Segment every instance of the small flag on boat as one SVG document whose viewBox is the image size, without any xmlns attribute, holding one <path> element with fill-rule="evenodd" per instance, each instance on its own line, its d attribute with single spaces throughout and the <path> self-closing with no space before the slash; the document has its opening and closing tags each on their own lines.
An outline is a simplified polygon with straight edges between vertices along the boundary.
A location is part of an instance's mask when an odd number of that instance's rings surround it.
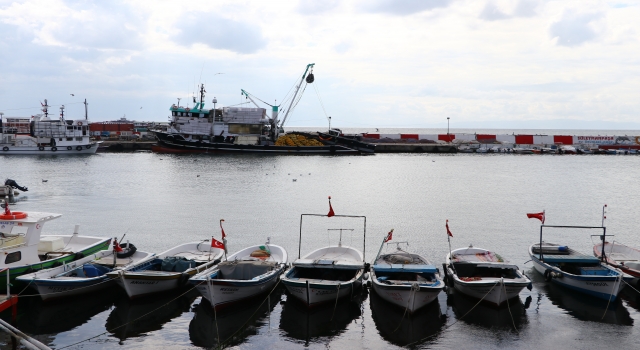
<svg viewBox="0 0 640 350">
<path fill-rule="evenodd" d="M 328 214 L 326 215 L 329 217 L 331 217 L 335 215 L 334 211 L 331 204 L 331 196 L 328 197 L 329 201 L 329 205 L 330 209 Z"/>
<path fill-rule="evenodd" d="M 527 213 L 527 217 L 530 218 L 534 218 L 539 219 L 544 225 L 545 219 L 545 211 L 538 213 Z"/>
<path fill-rule="evenodd" d="M 224 249 L 225 247 L 225 245 L 221 242 L 212 237 L 211 247 L 215 248 Z"/>
<path fill-rule="evenodd" d="M 114 251 L 118 252 L 122 252 L 123 250 L 117 241 L 118 240 L 114 240 L 113 245 L 113 247 Z"/>
<path fill-rule="evenodd" d="M 388 233 L 385 239 L 384 240 L 385 243 L 391 240 L 392 240 L 392 236 L 394 229 L 391 229 Z"/>
<path fill-rule="evenodd" d="M 450 230 L 448 224 L 448 218 L 446 221 L 446 229 L 448 236 L 453 237 L 453 235 Z"/>
<path fill-rule="evenodd" d="M 222 237 L 223 241 L 226 237 L 226 235 L 222 226 L 222 222 L 224 222 L 224 219 L 220 219 L 220 225 Z"/>
</svg>

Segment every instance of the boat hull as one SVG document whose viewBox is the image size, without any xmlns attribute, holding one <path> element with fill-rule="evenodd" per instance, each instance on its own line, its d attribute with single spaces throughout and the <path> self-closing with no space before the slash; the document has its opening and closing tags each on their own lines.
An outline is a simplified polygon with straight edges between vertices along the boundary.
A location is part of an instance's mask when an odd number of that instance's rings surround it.
<svg viewBox="0 0 640 350">
<path fill-rule="evenodd" d="M 237 303 L 251 299 L 255 297 L 269 293 L 277 283 L 280 275 L 282 274 L 284 267 L 281 267 L 267 276 L 258 280 L 221 280 L 215 279 L 205 280 L 200 283 L 198 283 L 196 287 L 203 297 L 217 310 L 222 309 Z"/>
<path fill-rule="evenodd" d="M 291 295 L 302 302 L 309 307 L 314 307 L 325 303 L 334 302 L 338 299 L 342 299 L 351 296 L 362 286 L 363 270 L 358 270 L 356 277 L 348 281 L 341 282 L 335 281 L 316 282 L 302 281 L 298 281 L 287 278 L 284 276 L 281 280 Z"/>
<path fill-rule="evenodd" d="M 474 298 L 479 299 L 498 306 L 506 302 L 511 299 L 518 297 L 520 292 L 530 283 L 528 282 L 522 282 L 500 281 L 500 279 L 494 279 L 487 281 L 477 281 L 467 282 L 460 280 L 457 276 L 453 278 L 454 288 L 459 292 Z"/>
<path fill-rule="evenodd" d="M 359 151 L 345 146 L 339 145 L 311 146 L 286 146 L 264 145 L 253 145 L 239 144 L 220 142 L 213 142 L 181 140 L 168 133 L 160 132 L 156 132 L 156 137 L 159 145 L 152 147 L 152 151 L 160 153 L 253 153 L 276 154 L 359 154 Z"/>
<path fill-rule="evenodd" d="M 408 312 L 412 313 L 436 300 L 438 295 L 444 287 L 444 284 L 440 281 L 438 287 L 432 287 L 418 286 L 418 289 L 414 288 L 410 285 L 404 285 L 400 286 L 396 285 L 392 286 L 380 283 L 376 279 L 374 274 L 372 280 L 373 281 L 372 286 L 376 294 L 386 301 L 390 303 L 406 309 Z"/>
<path fill-rule="evenodd" d="M 181 278 L 183 274 L 181 273 L 173 273 L 169 272 L 153 274 L 146 272 L 139 273 L 124 271 L 117 271 L 118 276 L 115 280 L 117 284 L 125 290 L 130 299 L 138 298 L 147 295 L 173 290 L 179 288 L 181 285 Z"/>
<path fill-rule="evenodd" d="M 113 286 L 115 281 L 104 276 L 93 278 L 86 278 L 79 280 L 60 280 L 56 279 L 44 280 L 34 280 L 32 283 L 36 285 L 37 290 L 43 300 L 48 300 L 81 295 L 101 290 Z"/>
<path fill-rule="evenodd" d="M 93 144 L 88 144 L 68 146 L 43 146 L 39 147 L 35 146 L 14 146 L 0 145 L 0 155 L 70 155 L 91 154 L 95 154 L 98 149 L 98 143 L 91 143 Z"/>
<path fill-rule="evenodd" d="M 618 294 L 626 284 L 621 280 L 625 277 L 619 276 L 583 276 L 570 274 L 553 267 L 539 260 L 536 254 L 530 254 L 535 270 L 539 273 L 544 276 L 547 270 L 551 270 L 561 276 L 558 278 L 551 278 L 551 282 L 570 289 L 596 297 L 613 301 L 617 298 Z"/>
</svg>

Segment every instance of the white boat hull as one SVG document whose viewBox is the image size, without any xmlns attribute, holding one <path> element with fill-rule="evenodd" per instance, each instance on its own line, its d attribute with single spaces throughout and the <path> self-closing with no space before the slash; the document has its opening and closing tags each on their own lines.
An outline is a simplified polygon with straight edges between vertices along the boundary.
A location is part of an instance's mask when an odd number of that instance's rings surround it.
<svg viewBox="0 0 640 350">
<path fill-rule="evenodd" d="M 151 274 L 149 272 L 141 273 L 118 271 L 118 278 L 115 279 L 117 284 L 125 290 L 130 299 L 134 299 L 145 295 L 168 291 L 176 289 L 180 287 L 180 280 L 182 273 L 170 273 L 170 272 Z"/>
<path fill-rule="evenodd" d="M 308 306 L 311 307 L 330 302 L 336 302 L 336 300 L 352 296 L 358 288 L 362 287 L 362 282 L 363 270 L 359 270 L 355 278 L 351 280 L 342 282 L 334 281 L 312 282 L 305 282 L 295 281 L 283 277 L 282 280 L 290 295 L 301 301 Z"/>
<path fill-rule="evenodd" d="M 64 146 L 53 146 L 55 147 L 45 146 L 40 147 L 32 146 L 20 146 L 0 145 L 0 155 L 68 155 L 91 154 L 95 154 L 98 149 L 98 144 L 96 143 L 89 144 Z"/>
<path fill-rule="evenodd" d="M 34 282 L 37 290 L 43 300 L 56 299 L 62 297 L 66 297 L 82 295 L 104 289 L 114 285 L 114 280 L 101 276 L 101 277 L 89 279 L 84 278 L 72 284 L 68 283 L 56 283 L 55 281 L 51 283 L 44 283 Z"/>
<path fill-rule="evenodd" d="M 567 273 L 542 262 L 537 258 L 537 254 L 530 254 L 531 258 L 534 264 L 535 270 L 544 276 L 546 270 L 552 270 L 561 276 L 558 278 L 551 278 L 551 282 L 592 296 L 613 301 L 617 298 L 618 293 L 623 289 L 626 284 L 622 280 L 623 276 L 598 276 L 594 275 L 590 276 L 580 276 Z M 631 280 L 631 276 L 627 279 Z"/>
<path fill-rule="evenodd" d="M 416 290 L 412 290 L 412 286 L 390 286 L 379 283 L 374 276 L 372 285 L 375 292 L 384 300 L 405 309 L 411 313 L 421 308 L 437 299 L 438 294 L 442 291 L 444 285 L 441 281 L 439 287 L 420 287 Z"/>
<path fill-rule="evenodd" d="M 250 299 L 257 296 L 269 293 L 278 282 L 278 278 L 282 272 L 282 267 L 270 276 L 260 281 L 217 280 L 213 279 L 197 285 L 197 289 L 205 299 L 209 301 L 214 308 L 219 309 L 229 306 L 235 303 Z"/>
<path fill-rule="evenodd" d="M 510 299 L 518 297 L 520 292 L 530 283 L 528 282 L 518 282 L 502 281 L 499 279 L 489 279 L 485 278 L 481 281 L 474 281 L 468 282 L 460 280 L 456 276 L 454 279 L 454 287 L 457 291 L 477 299 L 482 299 L 482 300 L 496 305 L 500 305 Z"/>
</svg>

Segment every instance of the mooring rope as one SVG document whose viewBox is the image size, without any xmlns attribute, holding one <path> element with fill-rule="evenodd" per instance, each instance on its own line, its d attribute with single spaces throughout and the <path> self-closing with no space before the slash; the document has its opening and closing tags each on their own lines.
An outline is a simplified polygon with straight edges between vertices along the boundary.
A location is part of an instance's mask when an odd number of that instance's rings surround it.
<svg viewBox="0 0 640 350">
<path fill-rule="evenodd" d="M 54 292 L 43 294 L 33 294 L 21 295 L 22 292 L 17 295 L 20 297 L 36 297 L 44 295 L 52 295 L 66 293 L 74 291 L 80 290 L 91 287 L 97 286 L 101 284 L 110 282 L 114 280 L 116 278 L 112 278 L 87 286 L 79 287 L 72 290 L 56 292 Z M 29 282 L 23 291 L 35 280 L 33 279 L 29 281 Z"/>
<path fill-rule="evenodd" d="M 233 338 L 239 331 L 243 329 L 246 325 L 255 315 L 260 309 L 264 303 L 265 301 L 269 299 L 271 295 L 279 285 L 280 284 L 280 280 L 279 277 L 276 283 L 272 289 L 268 294 L 266 298 L 262 301 L 258 307 L 253 313 L 247 320 L 244 324 L 243 324 L 229 337 L 223 342 L 218 344 L 217 348 L 222 349 L 223 349 L 223 345 Z"/>
<path fill-rule="evenodd" d="M 337 307 L 337 303 L 338 301 L 340 288 L 341 284 L 339 283 L 338 282 L 337 289 L 336 298 L 333 311 L 332 316 L 330 320 L 331 321 L 332 321 L 334 316 L 335 316 L 335 311 Z M 310 301 L 308 301 L 309 303 L 310 306 Z"/>
<path fill-rule="evenodd" d="M 510 309 L 510 306 L 507 293 L 506 286 L 505 286 L 503 278 L 501 278 L 501 282 L 505 295 L 507 298 L 506 302 L 507 304 L 508 309 L 512 322 L 514 329 L 515 330 L 518 335 L 519 333 L 519 332 L 516 327 L 514 319 Z"/>
<path fill-rule="evenodd" d="M 478 306 L 495 287 L 498 283 L 497 281 L 492 287 L 476 304 L 461 317 L 457 319 L 453 323 L 449 325 L 444 327 L 442 331 L 444 331 L 450 328 L 465 317 Z M 410 346 L 418 343 L 435 336 L 439 334 L 434 334 L 432 335 L 431 335 L 411 343 L 410 343 L 404 346 L 408 347 Z"/>
<path fill-rule="evenodd" d="M 141 316 L 135 319 L 123 324 L 108 330 L 99 334 L 78 342 L 62 347 L 57 349 L 63 349 L 71 347 L 82 343 L 98 337 L 108 333 L 111 333 L 116 330 L 137 321 L 158 310 L 165 307 L 171 303 L 177 300 L 190 292 L 203 282 L 194 285 L 194 286 L 178 296 L 164 304 L 153 310 L 148 312 Z"/>
<path fill-rule="evenodd" d="M 618 270 L 618 275 L 614 283 L 613 282 L 613 287 L 609 297 L 608 300 L 607 305 L 605 309 L 604 313 L 601 319 L 602 321 L 606 315 L 609 306 L 614 293 L 616 289 L 616 286 L 619 286 L 620 282 L 619 284 L 618 277 L 622 282 L 623 278 L 622 280 L 623 273 L 622 272 Z"/>
<path fill-rule="evenodd" d="M 415 292 L 419 290 L 420 286 L 416 283 L 411 284 L 410 293 L 407 304 L 402 317 L 398 325 L 395 330 L 391 333 L 395 333 L 400 327 L 403 321 L 412 300 L 415 302 Z"/>
</svg>

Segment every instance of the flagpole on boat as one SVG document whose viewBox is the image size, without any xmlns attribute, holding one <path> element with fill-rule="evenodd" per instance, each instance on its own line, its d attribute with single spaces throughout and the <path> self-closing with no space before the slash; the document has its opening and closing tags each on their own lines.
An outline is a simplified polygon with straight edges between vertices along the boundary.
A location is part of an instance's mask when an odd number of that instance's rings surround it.
<svg viewBox="0 0 640 350">
<path fill-rule="evenodd" d="M 391 229 L 389 233 L 383 239 L 382 243 L 376 256 L 372 262 L 372 266 L 376 262 L 383 248 L 384 244 L 392 239 L 392 234 L 394 230 L 395 229 Z"/>
<path fill-rule="evenodd" d="M 601 225 L 603 229 L 602 242 L 601 259 L 602 263 L 606 261 L 605 251 L 606 233 L 606 229 L 604 226 L 604 221 L 606 218 L 605 213 L 606 215 L 606 210 L 607 206 L 606 203 L 603 207 L 602 214 L 602 218 Z"/>
</svg>

